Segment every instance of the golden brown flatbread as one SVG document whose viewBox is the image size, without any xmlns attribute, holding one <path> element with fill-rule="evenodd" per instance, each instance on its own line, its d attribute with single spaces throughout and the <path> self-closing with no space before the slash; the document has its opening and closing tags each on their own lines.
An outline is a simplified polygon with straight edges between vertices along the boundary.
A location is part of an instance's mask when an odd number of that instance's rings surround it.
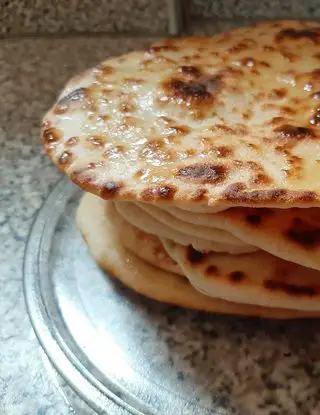
<svg viewBox="0 0 320 415">
<path fill-rule="evenodd" d="M 77 224 L 93 256 L 99 265 L 111 275 L 117 278 L 124 284 L 137 292 L 155 300 L 188 308 L 219 313 L 284 319 L 295 318 L 308 318 L 320 316 L 319 311 L 307 311 L 278 308 L 264 307 L 231 302 L 209 297 L 200 293 L 192 287 L 185 278 L 172 273 L 166 272 L 148 264 L 124 248 L 119 239 L 117 228 L 105 213 L 104 202 L 92 195 L 86 194 L 81 201 L 77 214 Z"/>
<path fill-rule="evenodd" d="M 202 213 L 188 212 L 175 206 L 159 206 L 152 206 L 152 209 L 160 212 L 165 209 L 165 211 L 180 221 L 182 228 L 186 222 L 200 229 L 204 227 L 208 229 L 215 228 L 219 228 L 235 236 L 244 242 L 281 258 L 313 269 L 320 270 L 320 208 L 309 208 L 303 209 L 299 208 L 285 209 L 263 208 L 232 208 L 224 211 L 211 214 L 209 213 Z"/>
<path fill-rule="evenodd" d="M 239 303 L 271 307 L 277 307 L 313 311 L 320 311 L 320 272 L 286 261 L 262 251 L 248 254 L 234 255 L 215 253 L 202 253 L 190 247 L 184 247 L 169 241 L 164 241 L 165 248 L 171 257 L 177 262 L 192 285 L 199 291 L 209 296 Z"/>
<path fill-rule="evenodd" d="M 152 216 L 139 207 L 140 205 L 129 202 L 114 202 L 118 212 L 124 219 L 140 229 L 146 232 L 157 236 L 171 239 L 180 244 L 185 245 L 191 245 L 200 250 L 206 251 L 223 252 L 227 252 L 235 254 L 246 252 L 253 252 L 259 249 L 244 243 L 242 245 L 220 242 L 203 238 L 196 235 L 184 232 L 183 226 L 179 229 L 174 228 Z"/>
<path fill-rule="evenodd" d="M 202 310 L 273 317 L 297 317 L 318 316 L 320 308 L 320 24 L 316 22 L 296 21 L 280 21 L 259 24 L 206 38 L 172 39 L 156 43 L 148 49 L 109 59 L 71 80 L 44 119 L 41 134 L 45 149 L 55 163 L 77 184 L 85 190 L 100 197 L 86 196 L 80 206 L 78 216 L 79 226 L 96 260 L 104 267 L 113 269 L 120 280 L 132 288 L 155 299 Z"/>
<path fill-rule="evenodd" d="M 189 222 L 182 221 L 178 219 L 174 216 L 162 209 L 160 209 L 155 205 L 144 203 L 136 203 L 137 207 L 138 206 L 159 221 L 177 230 L 183 231 L 184 233 L 208 240 L 212 240 L 216 242 L 219 242 L 232 245 L 236 245 L 244 247 L 248 245 L 225 230 L 221 227 L 195 225 Z M 249 249 L 253 247 L 249 245 Z M 196 213 L 194 216 L 198 216 Z"/>
<path fill-rule="evenodd" d="M 156 201 L 222 208 L 238 206 L 289 208 L 294 207 L 318 207 L 320 202 L 320 171 L 319 60 L 320 26 L 318 22 L 293 21 L 282 21 L 259 24 L 206 38 L 172 39 L 160 42 L 145 50 L 110 59 L 70 81 L 51 110 L 45 117 L 42 130 L 42 139 L 49 156 L 77 185 L 106 199 Z"/>
<path fill-rule="evenodd" d="M 117 229 L 117 236 L 123 246 L 140 258 L 150 264 L 157 264 L 157 267 L 163 270 L 183 275 L 182 271 L 175 261 L 172 259 L 164 249 L 162 243 L 157 236 L 152 235 L 141 230 L 134 226 L 122 217 L 116 210 L 113 202 L 109 202 L 105 204 L 105 214 L 112 223 L 112 226 Z"/>
</svg>

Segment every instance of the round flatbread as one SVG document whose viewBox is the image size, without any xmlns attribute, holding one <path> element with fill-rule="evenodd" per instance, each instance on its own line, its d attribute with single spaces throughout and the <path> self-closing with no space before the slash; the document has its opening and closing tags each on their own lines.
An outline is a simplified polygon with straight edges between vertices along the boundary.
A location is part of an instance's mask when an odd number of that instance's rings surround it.
<svg viewBox="0 0 320 415">
<path fill-rule="evenodd" d="M 162 209 L 155 205 L 144 203 L 136 203 L 140 208 L 159 221 L 169 226 L 174 229 L 181 231 L 186 234 L 195 236 L 206 240 L 245 247 L 246 245 L 250 248 L 254 248 L 249 244 L 247 244 L 221 228 L 217 228 L 213 226 L 207 227 L 208 226 L 195 225 L 191 223 L 180 220 L 174 216 Z M 192 215 L 197 216 L 197 213 Z"/>
<path fill-rule="evenodd" d="M 210 253 L 206 254 L 198 252 L 191 247 L 184 247 L 164 239 L 164 246 L 169 254 L 180 266 L 184 274 L 195 288 L 209 296 L 239 303 L 270 307 L 278 307 L 298 310 L 313 311 L 320 311 L 320 272 L 300 266 L 291 262 L 286 261 L 262 251 L 250 254 L 236 255 Z"/>
<path fill-rule="evenodd" d="M 296 263 L 312 269 L 320 270 L 320 208 L 301 209 L 297 208 L 287 209 L 261 208 L 234 208 L 213 214 L 198 213 L 198 214 L 185 211 L 174 206 L 162 206 L 162 208 L 179 220 L 200 228 L 205 227 L 209 229 L 212 227 L 221 229 L 235 236 L 241 240 L 258 248 L 288 261 Z"/>
<path fill-rule="evenodd" d="M 103 201 L 91 195 L 86 194 L 82 199 L 77 214 L 77 224 L 94 258 L 101 267 L 106 270 L 109 276 L 114 276 L 127 286 L 137 292 L 155 300 L 184 307 L 211 312 L 238 315 L 254 316 L 268 318 L 278 318 L 283 319 L 320 317 L 320 312 L 308 312 L 277 308 L 262 307 L 242 304 L 238 304 L 209 297 L 198 292 L 192 287 L 186 279 L 175 274 L 163 271 L 144 262 L 124 248 L 118 237 L 118 231 L 111 221 L 105 214 L 105 207 Z"/>
<path fill-rule="evenodd" d="M 175 261 L 171 258 L 163 247 L 163 245 L 159 238 L 143 231 L 134 226 L 123 218 L 116 210 L 113 202 L 105 202 L 105 214 L 117 230 L 118 238 L 123 246 L 148 263 L 154 265 L 163 270 L 183 275 L 182 271 Z"/>
<path fill-rule="evenodd" d="M 236 206 L 273 207 L 320 207 L 320 128 L 319 106 L 320 93 L 318 88 L 320 27 L 319 22 L 283 21 L 259 24 L 206 38 L 172 39 L 155 44 L 149 49 L 110 59 L 70 81 L 54 106 L 45 117 L 42 130 L 42 140 L 48 153 L 57 165 L 63 170 L 81 187 L 106 199 L 115 199 L 171 202 L 219 208 Z"/>
<path fill-rule="evenodd" d="M 181 230 L 177 230 L 158 220 L 142 209 L 137 204 L 130 202 L 114 202 L 118 212 L 123 218 L 134 226 L 146 232 L 156 236 L 170 239 L 178 243 L 186 246 L 191 245 L 201 251 L 227 252 L 234 254 L 238 254 L 246 252 L 253 252 L 259 249 L 257 248 L 246 244 L 240 245 L 235 245 L 212 241 L 206 239 L 200 238 L 195 235 L 186 234 Z"/>
</svg>

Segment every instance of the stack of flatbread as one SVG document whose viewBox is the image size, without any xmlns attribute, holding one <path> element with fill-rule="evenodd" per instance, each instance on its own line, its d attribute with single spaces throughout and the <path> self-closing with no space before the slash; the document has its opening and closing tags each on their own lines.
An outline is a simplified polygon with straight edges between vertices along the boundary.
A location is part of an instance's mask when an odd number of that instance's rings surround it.
<svg viewBox="0 0 320 415">
<path fill-rule="evenodd" d="M 207 311 L 279 318 L 317 317 L 320 313 L 320 24 L 313 22 L 283 21 L 256 25 L 207 38 L 173 39 L 157 43 L 148 49 L 109 59 L 98 66 L 72 79 L 44 120 L 41 136 L 46 150 L 53 160 L 77 184 L 87 192 L 80 204 L 77 220 L 79 228 L 97 262 L 129 287 L 156 300 Z"/>
</svg>

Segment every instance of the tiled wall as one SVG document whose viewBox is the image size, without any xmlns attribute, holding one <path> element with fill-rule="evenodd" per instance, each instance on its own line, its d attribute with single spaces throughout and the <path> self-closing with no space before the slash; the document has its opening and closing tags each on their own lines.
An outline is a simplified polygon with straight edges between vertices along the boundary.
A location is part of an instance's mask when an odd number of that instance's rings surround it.
<svg viewBox="0 0 320 415">
<path fill-rule="evenodd" d="M 214 18 L 223 19 L 251 18 L 258 19 L 287 18 L 320 18 L 320 0 L 190 0 L 189 9 L 190 15 L 194 17 Z"/>
<path fill-rule="evenodd" d="M 249 24 L 253 21 L 258 21 L 272 19 L 320 19 L 320 0 L 188 0 L 187 5 L 187 9 L 188 23 L 186 31 L 191 34 L 203 35 L 204 34 L 209 34 Z"/>
<path fill-rule="evenodd" d="M 179 3 L 183 12 L 184 32 L 195 33 L 206 33 L 241 25 L 251 20 L 257 20 L 277 18 L 305 18 L 320 19 L 320 0 L 160 0 L 2 0 L 0 4 L 0 30 L 3 36 L 40 34 L 99 33 L 131 33 L 165 34 L 172 26 L 172 16 L 168 10 L 176 10 Z"/>
<path fill-rule="evenodd" d="M 91 32 L 116 33 L 120 32 L 129 33 L 165 33 L 167 29 L 167 5 L 165 0 L 80 0 L 0 0 L 0 28 L 2 35 L 8 35 L 56 33 L 66 33 L 79 32 L 86 33 Z"/>
</svg>

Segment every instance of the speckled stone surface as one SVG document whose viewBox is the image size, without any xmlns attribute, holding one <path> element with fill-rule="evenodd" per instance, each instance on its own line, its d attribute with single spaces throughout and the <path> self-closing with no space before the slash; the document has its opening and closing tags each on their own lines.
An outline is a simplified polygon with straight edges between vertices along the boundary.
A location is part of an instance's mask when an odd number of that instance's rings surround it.
<svg viewBox="0 0 320 415">
<path fill-rule="evenodd" d="M 158 0 L 128 0 L 124 1 L 112 0 L 103 1 L 95 0 L 73 1 L 67 0 L 41 1 L 27 0 L 0 1 L 0 30 L 2 34 L 58 33 L 83 32 L 105 32 L 112 33 L 116 32 L 153 33 L 165 33 L 167 26 L 167 6 L 166 1 Z"/>
<path fill-rule="evenodd" d="M 39 137 L 39 125 L 41 116 L 52 103 L 57 93 L 67 79 L 71 75 L 96 63 L 111 54 L 119 54 L 130 49 L 142 47 L 150 43 L 147 38 L 117 39 L 107 37 L 98 39 L 81 38 L 64 40 L 36 39 L 0 41 L 0 189 L 0 319 L 0 415 L 53 415 L 68 414 L 68 409 L 42 364 L 38 343 L 33 333 L 25 307 L 22 291 L 22 260 L 26 238 L 35 213 L 52 187 L 59 177 L 57 170 L 43 154 L 40 148 Z"/>
<path fill-rule="evenodd" d="M 189 11 L 191 16 L 204 17 L 213 17 L 218 19 L 243 17 L 252 19 L 257 18 L 263 19 L 284 18 L 288 18 L 292 17 L 297 18 L 320 18 L 320 5 L 318 0 L 310 0 L 306 1 L 296 0 L 262 0 L 189 0 Z"/>
</svg>

